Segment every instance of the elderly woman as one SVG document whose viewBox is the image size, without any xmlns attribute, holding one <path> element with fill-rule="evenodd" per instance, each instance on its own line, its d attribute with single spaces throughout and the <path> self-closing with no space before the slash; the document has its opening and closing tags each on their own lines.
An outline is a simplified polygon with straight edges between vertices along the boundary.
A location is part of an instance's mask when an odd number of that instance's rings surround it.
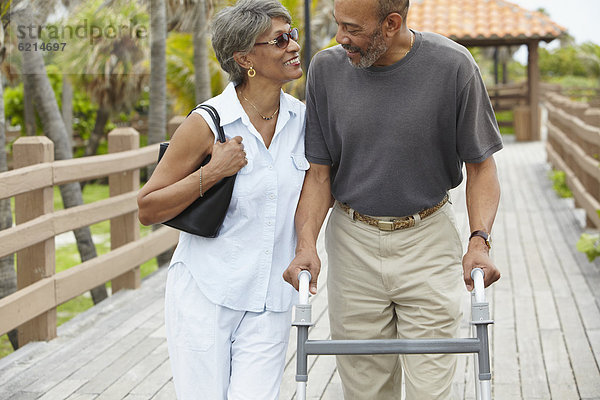
<svg viewBox="0 0 600 400">
<path fill-rule="evenodd" d="M 178 399 L 277 399 L 279 392 L 291 322 L 291 308 L 296 291 L 282 279 L 282 274 L 293 257 L 295 248 L 294 215 L 305 173 L 309 165 L 304 156 L 304 104 L 282 91 L 282 85 L 302 76 L 299 56 L 298 31 L 290 26 L 291 16 L 278 0 L 239 0 L 236 5 L 222 10 L 213 21 L 212 44 L 221 66 L 230 76 L 231 82 L 222 93 L 206 102 L 217 109 L 228 141 L 224 143 L 215 142 L 215 126 L 206 111 L 195 110 L 177 129 L 161 162 L 138 196 L 139 218 L 143 224 L 161 223 L 177 215 L 222 178 L 237 173 L 233 196 L 223 224 L 217 238 L 206 238 L 182 232 L 169 269 L 166 287 L 165 312 L 168 347 Z M 199 170 L 195 170 L 209 153 L 212 160 Z"/>
</svg>

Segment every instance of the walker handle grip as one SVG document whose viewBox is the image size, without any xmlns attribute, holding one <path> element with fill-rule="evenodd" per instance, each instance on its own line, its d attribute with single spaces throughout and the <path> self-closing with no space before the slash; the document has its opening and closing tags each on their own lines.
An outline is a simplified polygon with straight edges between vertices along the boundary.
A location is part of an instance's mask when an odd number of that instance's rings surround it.
<svg viewBox="0 0 600 400">
<path fill-rule="evenodd" d="M 482 303 L 486 302 L 485 296 L 484 285 L 484 271 L 480 268 L 474 268 L 471 272 L 471 277 L 474 283 L 474 289 L 473 289 L 475 297 L 475 301 L 478 303 Z"/>
<path fill-rule="evenodd" d="M 310 272 L 306 270 L 302 270 L 298 275 L 299 283 L 299 304 L 308 304 L 309 292 L 309 285 L 311 278 Z"/>
</svg>

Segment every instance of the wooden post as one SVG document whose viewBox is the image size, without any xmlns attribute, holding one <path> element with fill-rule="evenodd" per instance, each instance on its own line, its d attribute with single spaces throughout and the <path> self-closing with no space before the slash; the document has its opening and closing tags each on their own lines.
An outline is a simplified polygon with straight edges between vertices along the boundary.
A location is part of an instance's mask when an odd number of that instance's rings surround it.
<svg viewBox="0 0 600 400">
<path fill-rule="evenodd" d="M 55 272 L 55 244 L 54 237 L 17 252 L 17 284 L 19 290 L 42 279 L 53 276 Z M 13 160 L 15 168 L 20 168 L 36 164 L 54 161 L 54 146 L 52 141 L 44 136 L 32 136 L 18 138 L 13 145 Z M 52 182 L 48 182 L 48 187 L 15 196 L 15 216 L 16 224 L 21 224 L 45 214 L 53 212 L 53 191 Z M 42 314 L 22 325 L 18 329 L 18 339 L 20 347 L 31 341 L 49 340 L 56 337 L 56 308 Z"/>
<path fill-rule="evenodd" d="M 532 140 L 541 140 L 539 110 L 539 95 L 540 91 L 539 86 L 540 76 L 538 60 L 538 50 L 539 40 L 533 40 L 528 43 L 528 85 L 531 126 L 530 124 L 531 133 L 528 137 Z"/>
<path fill-rule="evenodd" d="M 513 108 L 513 122 L 515 134 L 516 141 L 526 141 L 531 140 L 530 133 L 531 135 L 530 116 L 530 110 L 529 106 L 525 105 L 518 105 Z"/>
<path fill-rule="evenodd" d="M 137 215 L 137 211 L 133 212 L 110 220 L 111 251 L 125 244 L 139 239 L 140 234 Z M 115 153 L 139 148 L 139 133 L 133 128 L 128 127 L 115 129 L 108 134 L 108 149 L 109 153 Z M 109 192 L 111 197 L 129 192 L 138 190 L 140 182 L 139 170 L 134 170 L 111 175 L 109 177 Z M 135 289 L 140 287 L 140 267 L 136 265 L 133 269 L 112 280 L 112 292 L 114 293 L 122 289 Z"/>
</svg>

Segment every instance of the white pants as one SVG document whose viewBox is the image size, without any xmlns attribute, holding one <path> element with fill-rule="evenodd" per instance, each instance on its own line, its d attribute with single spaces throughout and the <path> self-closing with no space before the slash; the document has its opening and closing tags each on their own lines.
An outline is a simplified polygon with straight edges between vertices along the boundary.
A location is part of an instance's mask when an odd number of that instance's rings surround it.
<svg viewBox="0 0 600 400">
<path fill-rule="evenodd" d="M 187 267 L 180 262 L 170 266 L 167 279 L 165 301 L 165 318 L 169 355 L 178 400 L 244 400 L 274 400 L 278 398 L 281 379 L 283 372 L 291 322 L 291 310 L 286 312 L 274 312 L 266 311 L 258 313 L 232 310 L 212 303 L 202 294 Z"/>
</svg>

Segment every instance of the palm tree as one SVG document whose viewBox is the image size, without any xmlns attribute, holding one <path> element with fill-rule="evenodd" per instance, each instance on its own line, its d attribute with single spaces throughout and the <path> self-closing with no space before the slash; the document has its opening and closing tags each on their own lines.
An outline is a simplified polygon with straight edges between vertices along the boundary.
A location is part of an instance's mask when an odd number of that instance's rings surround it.
<svg viewBox="0 0 600 400">
<path fill-rule="evenodd" d="M 72 159 L 72 151 L 54 93 L 45 70 L 44 60 L 41 52 L 29 51 L 31 52 L 22 52 L 23 62 L 23 73 L 31 76 L 35 94 L 34 101 L 43 125 L 44 132 L 54 143 L 55 160 Z M 83 262 L 96 256 L 96 251 L 89 227 L 85 227 L 74 230 L 78 249 Z M 5 18 L 11 19 L 15 25 L 28 26 L 32 23 L 33 17 L 29 1 L 23 0 L 13 6 L 10 14 L 6 14 Z M 64 206 L 67 208 L 83 204 L 81 188 L 77 182 L 60 186 L 60 190 Z M 91 291 L 92 298 L 95 304 L 107 297 L 105 285 L 101 285 Z M 26 36 L 20 39 L 21 43 L 32 43 L 32 38 Z"/>
<path fill-rule="evenodd" d="M 165 140 L 166 136 L 167 114 L 166 91 L 166 42 L 167 34 L 166 5 L 164 0 L 150 0 L 150 8 L 151 22 L 150 27 L 151 31 L 150 36 L 151 41 L 150 50 L 150 102 L 148 126 L 148 144 L 154 144 Z"/>
<path fill-rule="evenodd" d="M 16 273 L 14 267 L 14 256 L 10 255 L 0 259 L 0 299 L 5 297 L 13 293 L 17 290 L 17 282 Z M 5 130 L 5 117 L 3 97 L 3 84 L 0 79 L 0 172 L 4 172 L 8 170 L 7 159 L 5 148 L 6 143 Z M 0 231 L 12 227 L 13 222 L 10 199 L 0 199 Z M 3 23 L 0 22 L 0 65 L 4 60 L 6 50 L 4 43 L 4 30 Z M 12 330 L 8 334 L 12 346 L 15 351 L 18 347 L 18 336 L 16 330 Z"/>
<path fill-rule="evenodd" d="M 164 0 L 150 0 L 151 29 L 150 66 L 150 99 L 148 125 L 148 144 L 154 144 L 166 140 L 167 112 L 166 89 L 166 49 L 167 27 L 167 14 L 166 5 Z M 167 264 L 171 257 L 171 250 L 160 254 L 157 258 L 157 262 L 159 267 Z M 147 167 L 147 176 L 150 177 L 154 171 L 155 165 Z M 153 231 L 158 229 L 162 226 L 158 224 L 152 226 Z"/>
<path fill-rule="evenodd" d="M 73 25 L 86 20 L 89 26 L 114 27 L 129 26 L 131 30 L 126 32 L 119 31 L 114 35 L 103 34 L 84 40 L 72 40 L 65 49 L 60 60 L 68 65 L 69 70 L 76 73 L 72 75 L 73 83 L 84 88 L 98 107 L 94 129 L 86 145 L 85 156 L 96 154 L 98 146 L 103 138 L 106 125 L 113 114 L 131 108 L 139 96 L 147 78 L 147 70 L 144 60 L 147 47 L 147 39 L 131 33 L 138 27 L 147 25 L 147 13 L 134 2 L 115 1 L 112 7 L 103 6 L 102 0 L 95 0 L 84 4 L 69 20 Z"/>
<path fill-rule="evenodd" d="M 195 83 L 195 93 L 196 103 L 200 103 L 211 97 L 211 90 L 209 64 L 208 40 L 207 5 L 205 0 L 196 0 L 194 11 L 195 22 L 194 25 L 193 36 Z"/>
</svg>

